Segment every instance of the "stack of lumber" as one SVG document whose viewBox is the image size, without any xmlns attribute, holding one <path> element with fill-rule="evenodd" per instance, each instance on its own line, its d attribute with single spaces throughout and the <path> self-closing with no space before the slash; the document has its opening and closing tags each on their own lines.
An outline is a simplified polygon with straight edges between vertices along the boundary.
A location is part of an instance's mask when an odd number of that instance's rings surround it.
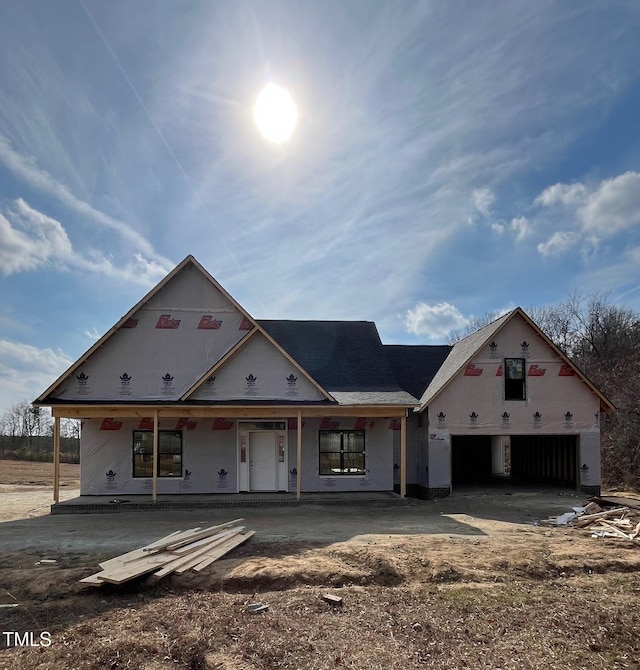
<svg viewBox="0 0 640 670">
<path fill-rule="evenodd" d="M 583 507 L 574 507 L 573 511 L 556 517 L 550 517 L 543 525 L 567 525 L 582 529 L 587 529 L 593 537 L 609 537 L 628 540 L 640 543 L 640 500 L 637 506 L 623 505 L 617 505 L 610 499 L 593 498 Z"/>
<path fill-rule="evenodd" d="M 163 577 L 173 572 L 180 574 L 191 569 L 198 572 L 246 541 L 256 533 L 252 531 L 245 531 L 244 526 L 235 526 L 244 519 L 239 519 L 204 529 L 196 528 L 184 531 L 177 531 L 150 544 L 99 564 L 101 571 L 79 581 L 85 584 L 99 585 L 105 583 L 118 584 L 152 572 L 157 577 Z"/>
</svg>

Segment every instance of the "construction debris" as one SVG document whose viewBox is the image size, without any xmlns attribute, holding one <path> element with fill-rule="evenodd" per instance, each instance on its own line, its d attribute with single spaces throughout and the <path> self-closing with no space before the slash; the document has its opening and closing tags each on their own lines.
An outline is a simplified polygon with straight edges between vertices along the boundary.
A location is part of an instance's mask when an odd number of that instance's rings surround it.
<svg viewBox="0 0 640 670">
<path fill-rule="evenodd" d="M 57 559 L 43 558 L 35 563 L 36 566 L 44 565 L 42 566 L 51 565 L 57 565 Z"/>
<path fill-rule="evenodd" d="M 268 605 L 261 602 L 257 602 L 255 603 L 250 603 L 246 605 L 246 610 L 250 613 L 254 614 L 261 613 L 268 611 L 269 607 Z"/>
<path fill-rule="evenodd" d="M 343 598 L 342 597 L 327 593 L 326 593 L 321 597 L 328 603 L 333 606 L 342 606 L 343 602 Z"/>
<path fill-rule="evenodd" d="M 235 526 L 244 519 L 238 519 L 233 521 L 203 529 L 199 527 L 185 531 L 177 531 L 150 544 L 99 564 L 101 571 L 80 580 L 83 584 L 100 585 L 104 583 L 118 584 L 152 572 L 158 579 L 174 572 L 180 574 L 190 569 L 200 571 L 246 541 L 256 533 L 252 531 L 245 531 L 245 526 Z"/>
<path fill-rule="evenodd" d="M 580 529 L 589 529 L 593 538 L 611 537 L 635 542 L 640 544 L 640 500 L 624 499 L 625 505 L 621 507 L 615 497 L 608 498 L 590 498 L 588 504 L 583 507 L 573 507 L 573 511 L 541 521 L 541 525 L 552 526 L 570 526 Z"/>
</svg>

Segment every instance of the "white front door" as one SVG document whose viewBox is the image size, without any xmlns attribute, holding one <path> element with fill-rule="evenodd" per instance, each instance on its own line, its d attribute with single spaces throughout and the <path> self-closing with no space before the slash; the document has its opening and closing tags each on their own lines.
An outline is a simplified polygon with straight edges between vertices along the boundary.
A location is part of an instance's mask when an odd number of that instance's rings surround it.
<svg viewBox="0 0 640 670">
<path fill-rule="evenodd" d="M 253 432 L 249 433 L 249 454 L 250 476 L 250 491 L 277 491 L 277 433 L 273 431 L 268 432 Z"/>
</svg>

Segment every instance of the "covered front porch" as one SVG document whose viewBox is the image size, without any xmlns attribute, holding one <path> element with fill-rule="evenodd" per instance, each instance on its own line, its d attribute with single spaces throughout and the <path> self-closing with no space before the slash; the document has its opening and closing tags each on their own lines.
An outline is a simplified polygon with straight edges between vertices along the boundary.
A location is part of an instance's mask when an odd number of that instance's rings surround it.
<svg viewBox="0 0 640 670">
<path fill-rule="evenodd" d="M 171 506 L 182 500 L 196 506 L 227 506 L 235 497 L 241 505 L 298 504 L 315 501 L 376 500 L 393 501 L 393 472 L 399 473 L 399 499 L 406 497 L 407 443 L 407 405 L 322 405 L 205 406 L 167 405 L 56 405 L 51 408 L 54 418 L 54 513 L 68 509 L 71 502 L 59 503 L 60 418 L 81 419 L 85 422 L 81 453 L 81 499 L 75 505 L 100 505 L 107 509 L 118 507 L 136 509 L 133 505 Z M 177 462 L 173 472 L 166 472 L 167 455 L 162 446 L 162 437 L 168 433 L 178 435 L 179 448 L 172 457 Z M 342 439 L 343 434 L 361 438 L 361 453 L 348 455 L 349 447 L 324 446 L 327 437 Z M 147 449 L 142 461 L 136 451 L 141 434 Z M 399 444 L 399 462 L 393 463 L 394 433 Z M 92 477 L 101 480 L 94 487 L 90 481 Z"/>
<path fill-rule="evenodd" d="M 119 498 L 107 496 L 81 496 L 56 503 L 51 506 L 51 514 L 114 513 L 128 511 L 155 510 L 194 510 L 201 509 L 274 507 L 308 505 L 353 505 L 366 507 L 404 505 L 409 504 L 409 499 L 394 492 L 374 491 L 368 492 L 322 492 L 302 493 L 300 498 L 294 493 L 240 493 L 232 495 L 224 494 L 158 495 L 155 501 L 148 495 L 136 495 Z"/>
</svg>

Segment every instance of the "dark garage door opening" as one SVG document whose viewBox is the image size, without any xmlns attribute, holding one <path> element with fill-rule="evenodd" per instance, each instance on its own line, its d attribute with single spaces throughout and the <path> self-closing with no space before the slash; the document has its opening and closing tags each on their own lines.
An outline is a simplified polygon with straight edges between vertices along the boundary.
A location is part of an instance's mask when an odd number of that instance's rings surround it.
<svg viewBox="0 0 640 670">
<path fill-rule="evenodd" d="M 452 486 L 485 483 L 490 483 L 492 479 L 492 436 L 476 435 L 469 436 L 452 436 Z"/>
<path fill-rule="evenodd" d="M 511 436 L 511 476 L 513 480 L 525 483 L 538 483 L 573 488 L 577 487 L 577 435 L 546 435 L 534 436 Z"/>
<path fill-rule="evenodd" d="M 576 435 L 537 435 L 503 436 L 492 441 L 492 436 L 478 435 L 455 436 L 451 437 L 451 463 L 452 485 L 482 485 L 502 483 L 513 485 L 521 484 L 525 485 L 538 484 L 568 488 L 577 488 L 577 459 L 578 443 Z M 495 449 L 505 450 L 501 458 L 496 458 Z M 496 462 L 502 462 L 503 466 L 501 471 L 496 471 Z"/>
</svg>

